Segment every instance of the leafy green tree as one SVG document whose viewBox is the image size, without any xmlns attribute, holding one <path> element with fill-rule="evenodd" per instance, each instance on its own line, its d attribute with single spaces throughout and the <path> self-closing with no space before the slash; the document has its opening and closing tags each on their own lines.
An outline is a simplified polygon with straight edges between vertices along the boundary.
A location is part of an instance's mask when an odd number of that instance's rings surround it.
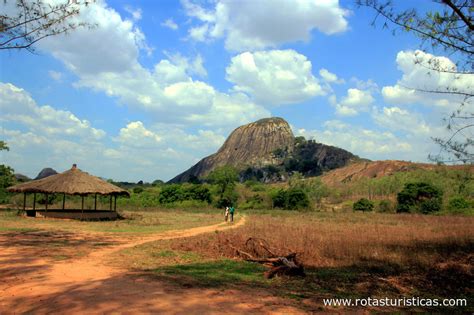
<svg viewBox="0 0 474 315">
<path fill-rule="evenodd" d="M 410 183 L 406 184 L 402 191 L 397 194 L 397 212 L 412 212 L 425 213 L 425 214 L 441 210 L 442 202 L 442 191 L 436 187 L 428 183 L 422 182 L 418 182 L 414 183 Z"/>
<path fill-rule="evenodd" d="M 171 203 L 183 200 L 183 193 L 180 185 L 178 184 L 173 184 L 171 185 L 167 185 L 163 187 L 158 198 L 158 201 L 162 204 Z"/>
<path fill-rule="evenodd" d="M 6 190 L 7 187 L 12 186 L 15 182 L 14 172 L 13 168 L 3 164 L 1 164 L 0 167 L 0 203 L 5 203 L 9 202 L 9 194 Z M 4 141 L 0 141 L 0 151 L 9 151 L 9 147 L 7 145 Z"/>
<path fill-rule="evenodd" d="M 219 197 L 216 204 L 219 207 L 223 207 L 233 205 L 236 201 L 238 196 L 235 191 L 235 183 L 239 180 L 238 173 L 236 169 L 230 166 L 225 166 L 214 169 L 208 176 L 207 180 L 218 187 L 218 191 Z"/>
<path fill-rule="evenodd" d="M 291 210 L 300 209 L 304 209 L 309 207 L 309 200 L 308 196 L 304 190 L 299 188 L 290 188 L 287 192 L 287 208 Z"/>
<path fill-rule="evenodd" d="M 371 201 L 365 198 L 361 198 L 353 204 L 353 210 L 356 211 L 372 211 L 374 208 L 374 203 Z"/>
<path fill-rule="evenodd" d="M 357 0 L 358 5 L 369 7 L 377 12 L 372 24 L 376 24 L 378 19 L 383 18 L 383 28 L 390 28 L 394 34 L 399 31 L 404 31 L 415 35 L 421 39 L 421 48 L 430 48 L 434 50 L 442 50 L 451 56 L 457 61 L 455 67 L 447 66 L 436 58 L 415 60 L 415 63 L 425 68 L 428 75 L 447 74 L 452 74 L 451 84 L 442 88 L 427 89 L 412 87 L 407 87 L 424 93 L 445 95 L 459 99 L 459 107 L 445 118 L 445 124 L 450 136 L 443 138 L 432 138 L 440 146 L 440 153 L 430 155 L 430 159 L 439 162 L 462 162 L 466 164 L 474 164 L 474 113 L 472 109 L 474 90 L 472 85 L 464 89 L 459 88 L 455 81 L 465 78 L 472 77 L 474 66 L 474 21 L 473 16 L 474 6 L 472 0 L 433 0 L 437 5 L 437 9 L 422 13 L 416 8 L 397 10 L 392 1 L 388 0 Z"/>
</svg>

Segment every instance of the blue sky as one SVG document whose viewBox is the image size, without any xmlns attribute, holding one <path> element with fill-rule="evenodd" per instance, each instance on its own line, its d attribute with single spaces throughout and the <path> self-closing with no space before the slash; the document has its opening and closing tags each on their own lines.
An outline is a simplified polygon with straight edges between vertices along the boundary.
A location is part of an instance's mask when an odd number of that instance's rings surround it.
<svg viewBox="0 0 474 315">
<path fill-rule="evenodd" d="M 35 55 L 25 51 L 2 51 L 0 55 L 0 137 L 8 143 L 10 151 L 1 153 L 2 162 L 12 166 L 18 172 L 33 177 L 44 167 L 52 167 L 61 172 L 76 162 L 80 168 L 96 175 L 117 180 L 138 181 L 168 180 L 219 148 L 232 130 L 241 125 L 269 116 L 281 116 L 289 122 L 295 134 L 340 147 L 369 159 L 401 159 L 421 162 L 438 149 L 430 137 L 446 135 L 441 119 L 459 105 L 459 100 L 441 95 L 425 95 L 412 88 L 442 88 L 454 82 L 451 74 L 427 75 L 426 70 L 414 61 L 436 58 L 445 65 L 452 66 L 453 61 L 437 52 L 419 50 L 419 40 L 405 32 L 393 37 L 390 32 L 370 25 L 374 15 L 372 10 L 356 8 L 352 1 L 317 0 L 309 1 L 260 0 L 256 1 L 121 1 L 99 1 L 85 9 L 75 19 L 98 25 L 93 29 L 79 29 L 69 35 L 51 37 L 38 43 Z M 455 81 L 460 89 L 469 89 L 474 79 L 470 76 Z M 431 2 L 413 1 L 422 9 L 430 9 Z"/>
</svg>

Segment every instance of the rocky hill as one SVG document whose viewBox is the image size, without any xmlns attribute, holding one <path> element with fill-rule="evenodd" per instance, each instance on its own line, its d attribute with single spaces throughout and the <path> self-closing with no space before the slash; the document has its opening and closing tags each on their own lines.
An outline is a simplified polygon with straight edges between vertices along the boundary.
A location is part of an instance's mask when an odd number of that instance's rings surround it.
<svg viewBox="0 0 474 315">
<path fill-rule="evenodd" d="M 264 119 L 239 127 L 233 131 L 217 152 L 203 159 L 186 171 L 169 181 L 173 183 L 186 182 L 205 177 L 215 168 L 226 165 L 233 166 L 239 170 L 241 180 L 253 179 L 266 182 L 272 182 L 284 180 L 293 172 L 298 171 L 307 176 L 319 175 L 324 171 L 344 166 L 351 162 L 360 160 L 358 157 L 349 152 L 342 149 L 307 140 L 302 137 L 295 138 L 289 124 L 282 118 L 275 117 Z"/>
<path fill-rule="evenodd" d="M 35 178 L 35 180 L 36 180 L 48 177 L 52 175 L 58 174 L 59 173 L 55 170 L 51 168 L 43 168 Z"/>
</svg>

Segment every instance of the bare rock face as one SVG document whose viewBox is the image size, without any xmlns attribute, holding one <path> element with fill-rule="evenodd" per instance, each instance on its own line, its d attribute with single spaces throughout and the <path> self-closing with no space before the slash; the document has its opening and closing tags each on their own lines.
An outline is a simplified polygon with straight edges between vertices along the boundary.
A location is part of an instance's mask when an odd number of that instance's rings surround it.
<svg viewBox="0 0 474 315">
<path fill-rule="evenodd" d="M 44 178 L 49 177 L 49 176 L 58 174 L 57 171 L 51 168 L 45 168 L 40 171 L 40 173 L 36 176 L 35 180 Z"/>
<path fill-rule="evenodd" d="M 169 181 L 172 182 L 185 182 L 194 177 L 203 177 L 207 175 L 215 168 L 226 165 L 230 165 L 240 169 L 246 166 L 262 167 L 268 165 L 278 164 L 278 158 L 274 156 L 273 152 L 278 149 L 286 150 L 288 152 L 292 152 L 294 145 L 294 136 L 288 123 L 283 118 L 274 117 L 259 120 L 255 122 L 245 125 L 239 127 L 232 132 L 218 152 L 203 159 L 188 170 Z"/>
<path fill-rule="evenodd" d="M 240 127 L 234 130 L 227 139 L 218 152 L 203 159 L 191 168 L 172 179 L 169 183 L 177 183 L 193 181 L 205 177 L 215 168 L 227 165 L 235 167 L 239 172 L 240 181 L 251 180 L 257 180 L 263 182 L 273 182 L 284 181 L 293 173 L 298 172 L 305 176 L 317 176 L 327 171 L 345 166 L 362 159 L 343 149 L 319 143 L 313 140 L 307 140 L 302 137 L 295 138 L 289 125 L 284 119 L 275 117 L 263 119 Z"/>
</svg>

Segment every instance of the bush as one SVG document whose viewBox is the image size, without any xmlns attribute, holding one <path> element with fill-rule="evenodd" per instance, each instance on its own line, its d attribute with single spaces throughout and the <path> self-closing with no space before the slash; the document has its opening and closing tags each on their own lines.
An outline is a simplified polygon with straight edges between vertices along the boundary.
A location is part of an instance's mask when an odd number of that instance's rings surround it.
<svg viewBox="0 0 474 315">
<path fill-rule="evenodd" d="M 297 209 L 309 208 L 309 200 L 307 195 L 305 191 L 299 188 L 292 188 L 287 191 L 287 208 L 292 210 Z"/>
<path fill-rule="evenodd" d="M 309 199 L 305 191 L 299 188 L 291 188 L 286 190 L 281 189 L 273 193 L 272 197 L 273 207 L 278 208 L 294 210 L 297 209 L 309 208 Z"/>
<path fill-rule="evenodd" d="M 425 214 L 441 210 L 442 200 L 442 191 L 436 187 L 428 183 L 422 182 L 417 182 L 415 183 L 409 183 L 405 185 L 402 191 L 398 193 L 397 198 L 398 205 L 397 206 L 397 212 L 416 212 Z"/>
<path fill-rule="evenodd" d="M 454 197 L 449 200 L 448 207 L 449 210 L 461 210 L 469 208 L 469 202 L 467 201 L 462 197 Z"/>
<path fill-rule="evenodd" d="M 393 211 L 393 207 L 391 201 L 387 200 L 381 200 L 379 203 L 378 207 L 378 211 L 382 213 L 386 213 L 391 212 Z"/>
<path fill-rule="evenodd" d="M 353 204 L 353 210 L 356 211 L 372 211 L 374 207 L 374 203 L 371 201 L 365 198 L 361 198 Z"/>
<path fill-rule="evenodd" d="M 143 187 L 134 187 L 133 189 L 133 193 L 138 194 L 142 193 L 144 191 Z"/>
</svg>

